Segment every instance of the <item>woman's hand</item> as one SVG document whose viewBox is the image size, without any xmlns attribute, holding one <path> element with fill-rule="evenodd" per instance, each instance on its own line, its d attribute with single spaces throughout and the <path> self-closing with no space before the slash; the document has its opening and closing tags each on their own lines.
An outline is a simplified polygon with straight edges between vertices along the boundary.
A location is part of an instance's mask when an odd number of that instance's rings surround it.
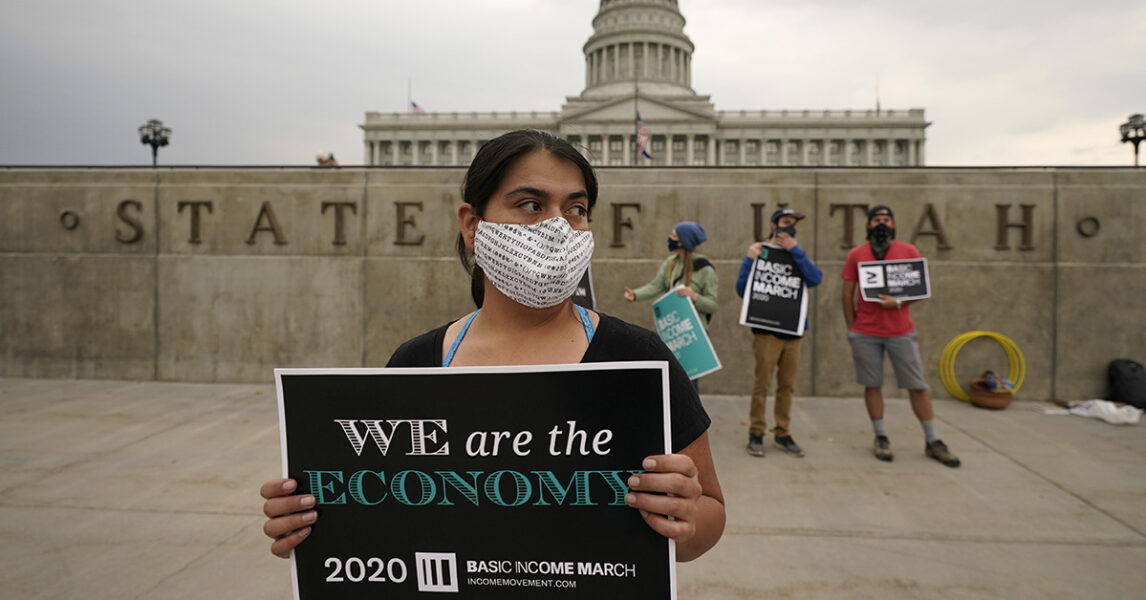
<svg viewBox="0 0 1146 600">
<path fill-rule="evenodd" d="M 690 287 L 684 287 L 676 291 L 678 296 L 686 296 L 690 298 L 694 303 L 699 296 L 699 293 L 694 290 Z"/>
<path fill-rule="evenodd" d="M 756 242 L 749 245 L 747 251 L 747 256 L 752 259 L 757 259 L 762 254 L 762 250 L 763 246 L 762 242 Z"/>
<path fill-rule="evenodd" d="M 691 457 L 683 454 L 648 456 L 642 465 L 646 472 L 631 476 L 628 481 L 631 492 L 625 496 L 629 506 L 639 509 L 643 518 L 650 527 L 659 533 L 680 543 L 690 540 L 697 532 L 696 518 L 703 489 L 698 477 L 698 469 Z"/>
<path fill-rule="evenodd" d="M 315 504 L 315 496 L 307 494 L 294 496 L 290 495 L 297 489 L 297 482 L 292 479 L 276 479 L 264 483 L 261 487 L 260 494 L 265 500 L 263 508 L 268 520 L 264 525 L 264 533 L 272 539 L 271 553 L 281 558 L 289 558 L 291 551 L 311 533 L 311 526 L 317 518 L 317 513 L 313 508 Z"/>
<path fill-rule="evenodd" d="M 624 289 L 624 298 L 626 301 L 631 303 L 635 301 L 635 294 L 627 285 Z"/>
<path fill-rule="evenodd" d="M 696 559 L 717 543 L 723 533 L 725 522 L 724 499 L 712 460 L 707 431 L 685 448 L 675 454 L 648 456 L 642 465 L 646 472 L 633 475 L 629 480 L 630 492 L 626 497 L 627 504 L 641 511 L 641 516 L 652 529 L 676 541 L 676 560 L 682 562 Z"/>
</svg>

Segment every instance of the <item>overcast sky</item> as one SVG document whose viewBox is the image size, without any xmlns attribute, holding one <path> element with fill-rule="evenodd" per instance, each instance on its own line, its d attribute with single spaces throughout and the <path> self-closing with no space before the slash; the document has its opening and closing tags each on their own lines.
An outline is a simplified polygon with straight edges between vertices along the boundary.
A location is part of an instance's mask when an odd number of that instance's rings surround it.
<svg viewBox="0 0 1146 600">
<path fill-rule="evenodd" d="M 591 33 L 597 0 L 99 0 L 3 0 L 0 4 L 0 164 L 146 164 L 151 150 L 139 143 L 137 129 L 150 118 L 158 118 L 175 131 L 170 146 L 160 150 L 160 164 L 313 164 L 316 151 L 332 151 L 344 166 L 363 163 L 361 125 L 366 111 L 405 112 L 410 81 L 414 100 L 428 111 L 554 111 L 584 88 L 583 45 Z M 723 110 L 874 108 L 877 76 L 883 109 L 924 108 L 928 122 L 927 165 L 1132 165 L 1132 148 L 1120 142 L 1118 127 L 1133 112 L 1146 112 L 1146 3 L 1142 0 L 863 0 L 679 0 L 694 45 L 693 88 Z"/>
</svg>

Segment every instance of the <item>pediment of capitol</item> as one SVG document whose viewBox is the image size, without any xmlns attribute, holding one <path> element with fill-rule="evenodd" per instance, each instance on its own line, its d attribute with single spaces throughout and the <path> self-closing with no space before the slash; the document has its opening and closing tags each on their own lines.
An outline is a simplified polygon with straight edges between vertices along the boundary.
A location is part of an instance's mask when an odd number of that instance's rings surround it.
<svg viewBox="0 0 1146 600">
<path fill-rule="evenodd" d="M 568 97 L 558 112 L 461 112 L 420 114 L 367 112 L 363 125 L 365 164 L 373 166 L 467 165 L 484 141 L 513 129 L 534 128 L 554 132 L 581 148 L 592 163 L 599 166 L 923 166 L 926 122 L 923 109 L 869 110 L 718 110 L 708 96 L 698 94 L 691 88 L 693 43 L 684 32 L 685 20 L 675 0 L 602 0 L 593 21 L 594 31 L 582 48 L 585 59 L 585 87 L 579 95 Z M 637 156 L 635 130 L 638 111 L 650 134 L 651 159 Z"/>
<path fill-rule="evenodd" d="M 671 100 L 631 94 L 627 96 L 609 99 L 604 101 L 579 104 L 569 103 L 563 109 L 561 115 L 562 129 L 575 127 L 579 124 L 596 123 L 617 123 L 631 128 L 634 124 L 635 109 L 639 107 L 640 116 L 647 123 L 716 123 L 716 117 L 709 104 L 707 111 L 684 103 L 675 103 Z"/>
</svg>

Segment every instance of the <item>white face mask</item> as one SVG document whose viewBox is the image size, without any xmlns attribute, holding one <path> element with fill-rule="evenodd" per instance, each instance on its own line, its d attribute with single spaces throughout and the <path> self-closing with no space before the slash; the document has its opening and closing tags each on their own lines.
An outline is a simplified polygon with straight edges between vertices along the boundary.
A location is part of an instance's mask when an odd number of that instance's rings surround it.
<svg viewBox="0 0 1146 600">
<path fill-rule="evenodd" d="M 534 308 L 546 308 L 554 306 L 570 298 L 589 264 L 594 248 L 593 232 L 573 230 L 564 217 L 555 217 L 533 225 L 501 224 L 479 221 L 474 240 L 476 262 L 498 290 L 516 302 Z"/>
</svg>

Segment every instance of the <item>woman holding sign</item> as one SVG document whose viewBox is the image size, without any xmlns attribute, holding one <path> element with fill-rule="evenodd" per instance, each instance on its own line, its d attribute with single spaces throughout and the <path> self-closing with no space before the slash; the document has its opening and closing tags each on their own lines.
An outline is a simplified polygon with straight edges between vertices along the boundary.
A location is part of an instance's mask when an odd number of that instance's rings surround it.
<svg viewBox="0 0 1146 600">
<path fill-rule="evenodd" d="M 661 297 L 677 287 L 676 295 L 690 299 L 698 314 L 703 317 L 703 326 L 705 330 L 718 306 L 716 271 L 711 262 L 705 257 L 696 253 L 696 247 L 707 239 L 704 229 L 696 222 L 680 222 L 671 230 L 667 241 L 668 249 L 672 253 L 661 265 L 653 279 L 648 283 L 634 290 L 626 286 L 624 290 L 624 300 L 631 302 Z M 692 380 L 694 389 L 699 392 L 699 377 L 708 371 L 697 372 L 694 366 L 689 372 L 696 378 Z M 687 359 L 680 359 L 687 364 Z"/>
<path fill-rule="evenodd" d="M 672 253 L 661 265 L 652 281 L 634 290 L 625 286 L 624 299 L 629 302 L 659 297 L 678 285 L 684 285 L 676 294 L 689 297 L 693 301 L 698 313 L 704 316 L 707 324 L 718 307 L 717 276 L 711 261 L 696 252 L 697 246 L 707 240 L 706 231 L 696 222 L 682 222 L 673 227 L 667 241 L 668 250 Z"/>
<path fill-rule="evenodd" d="M 599 192 L 596 177 L 583 155 L 564 140 L 539 130 L 521 130 L 505 134 L 482 145 L 467 171 L 457 214 L 460 228 L 458 252 L 471 277 L 471 292 L 478 309 L 462 318 L 406 342 L 392 355 L 387 367 L 500 366 L 650 360 L 669 362 L 673 454 L 648 456 L 641 466 L 646 472 L 629 479 L 626 500 L 653 530 L 676 541 L 677 560 L 693 560 L 715 545 L 723 532 L 725 517 L 722 494 L 713 464 L 706 430 L 711 423 L 685 373 L 656 334 L 572 303 L 571 298 L 594 250 L 588 218 Z M 263 484 L 265 533 L 272 538 L 271 553 L 284 558 L 307 537 L 318 518 L 313 494 L 292 495 L 299 487 L 294 480 L 276 479 Z"/>
</svg>

